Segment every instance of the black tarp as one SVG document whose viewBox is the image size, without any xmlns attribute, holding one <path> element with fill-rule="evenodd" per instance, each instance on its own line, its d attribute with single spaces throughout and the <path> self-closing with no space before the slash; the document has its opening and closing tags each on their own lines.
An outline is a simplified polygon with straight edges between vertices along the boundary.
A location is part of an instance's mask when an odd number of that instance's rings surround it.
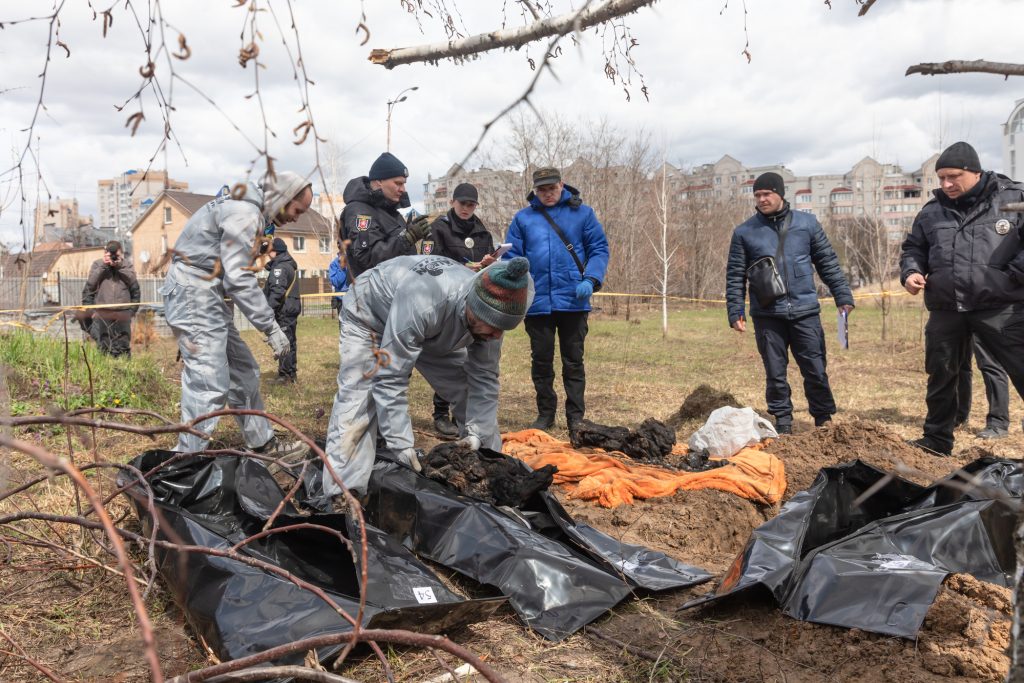
<svg viewBox="0 0 1024 683">
<path fill-rule="evenodd" d="M 364 511 L 370 522 L 422 556 L 501 592 L 525 623 L 551 641 L 563 639 L 607 611 L 635 589 L 657 591 L 698 585 L 713 578 L 705 570 L 684 564 L 660 552 L 621 542 L 585 524 L 577 524 L 548 490 L 536 493 L 511 514 L 417 473 L 405 465 L 379 454 L 372 471 Z M 308 469 L 304 488 L 312 493 L 306 501 L 321 506 L 327 504 L 322 494 L 322 467 Z M 510 457 L 484 448 L 480 454 L 490 458 Z M 525 463 L 512 459 L 518 466 L 529 469 Z"/>
<path fill-rule="evenodd" d="M 155 555 L 159 571 L 194 630 L 221 660 L 235 659 L 311 636 L 351 631 L 350 625 L 319 597 L 284 578 L 232 559 L 156 548 Z M 169 462 L 149 478 L 160 520 L 159 539 L 223 550 L 260 531 L 282 497 L 280 489 L 261 463 L 233 458 L 174 458 L 174 452 L 153 450 L 140 455 L 131 463 L 144 473 L 162 463 Z M 388 535 L 367 524 L 368 578 L 363 624 L 369 628 L 403 628 L 437 633 L 488 618 L 505 600 L 501 598 L 470 600 L 451 592 L 434 573 Z M 353 617 L 358 611 L 359 569 L 348 548 L 333 536 L 317 530 L 297 530 L 271 536 L 245 546 L 240 552 L 279 567 L 322 589 Z M 275 523 L 275 528 L 307 522 L 337 529 L 358 546 L 358 529 L 347 516 L 330 514 L 300 515 L 289 505 Z M 128 490 L 147 535 L 154 528 L 144 489 L 139 485 Z M 301 663 L 302 652 L 279 663 Z M 318 653 L 325 659 L 338 649 L 330 647 Z M 121 486 L 130 483 L 129 475 L 121 474 Z"/>
<path fill-rule="evenodd" d="M 914 638 L 945 577 L 950 573 L 969 573 L 976 578 L 1008 587 L 1015 570 L 1013 542 L 1017 506 L 1024 491 L 1024 471 L 1020 462 L 984 457 L 926 488 L 857 461 L 821 470 L 812 487 L 793 496 L 776 517 L 757 528 L 714 592 L 682 606 L 686 609 L 757 587 L 769 590 L 785 614 L 803 620 L 910 638 Z M 857 506 L 853 503 L 876 484 L 880 487 Z M 975 482 L 964 491 L 964 478 Z"/>
</svg>

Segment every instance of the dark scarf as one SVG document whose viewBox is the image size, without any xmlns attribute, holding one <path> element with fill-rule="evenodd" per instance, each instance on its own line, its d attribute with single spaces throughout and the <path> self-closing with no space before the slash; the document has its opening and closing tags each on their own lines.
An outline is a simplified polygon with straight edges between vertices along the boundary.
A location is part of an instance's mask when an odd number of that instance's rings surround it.
<svg viewBox="0 0 1024 683">
<path fill-rule="evenodd" d="M 477 220 L 475 214 L 467 220 L 460 219 L 454 210 L 455 209 L 449 209 L 448 216 L 450 222 L 453 227 L 453 231 L 463 236 L 468 236 L 475 228 Z"/>
</svg>

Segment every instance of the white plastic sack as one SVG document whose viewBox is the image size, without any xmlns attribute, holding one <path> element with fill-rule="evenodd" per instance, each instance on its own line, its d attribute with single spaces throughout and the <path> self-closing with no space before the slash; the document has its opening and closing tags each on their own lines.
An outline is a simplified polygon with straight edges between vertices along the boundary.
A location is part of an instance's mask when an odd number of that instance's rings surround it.
<svg viewBox="0 0 1024 683">
<path fill-rule="evenodd" d="M 759 443 L 763 438 L 776 438 L 778 434 L 770 422 L 756 414 L 752 407 L 740 408 L 725 406 L 713 411 L 704 425 L 690 437 L 688 444 L 691 451 L 700 451 L 706 448 L 712 457 L 730 457 L 743 448 Z"/>
</svg>

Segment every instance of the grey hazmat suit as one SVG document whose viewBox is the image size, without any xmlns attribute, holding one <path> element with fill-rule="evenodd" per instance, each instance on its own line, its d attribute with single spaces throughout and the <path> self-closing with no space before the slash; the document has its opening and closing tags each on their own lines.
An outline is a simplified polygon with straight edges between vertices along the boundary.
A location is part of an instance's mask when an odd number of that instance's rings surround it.
<svg viewBox="0 0 1024 683">
<path fill-rule="evenodd" d="M 183 422 L 225 407 L 261 410 L 265 409 L 259 390 L 259 366 L 233 323 L 233 304 L 237 306 L 257 330 L 266 335 L 277 356 L 289 346 L 260 287 L 252 267 L 257 241 L 281 209 L 309 184 L 295 173 L 281 172 L 258 183 L 248 182 L 243 198 L 235 201 L 226 191 L 197 211 L 187 223 L 174 246 L 174 257 L 160 292 L 164 297 L 165 318 L 177 340 L 184 366 L 181 377 L 181 413 Z M 270 422 L 262 416 L 241 416 L 237 418 L 247 447 L 258 448 L 267 445 L 274 436 Z M 194 452 L 206 449 L 209 440 L 181 433 L 175 450 L 182 452 Z M 212 434 L 218 420 L 214 417 L 195 426 L 200 430 Z"/>
<path fill-rule="evenodd" d="M 396 455 L 413 447 L 414 437 L 408 410 L 408 384 L 414 366 L 425 377 L 437 394 L 454 405 L 454 416 L 463 436 L 475 436 L 483 447 L 500 451 L 501 443 L 497 420 L 501 339 L 484 341 L 473 338 L 465 315 L 475 284 L 489 269 L 476 273 L 448 258 L 436 256 L 400 256 L 388 260 L 360 275 L 343 300 L 340 329 L 340 363 L 337 391 L 327 433 L 326 452 L 330 465 L 348 489 L 365 492 L 375 456 L 378 432 L 389 450 Z M 521 320 L 533 297 L 533 284 L 525 269 L 522 276 L 527 283 L 524 308 L 517 318 L 495 326 L 509 330 Z M 342 493 L 325 467 L 324 492 L 331 496 Z M 387 365 L 377 360 L 384 351 L 388 357 Z"/>
</svg>

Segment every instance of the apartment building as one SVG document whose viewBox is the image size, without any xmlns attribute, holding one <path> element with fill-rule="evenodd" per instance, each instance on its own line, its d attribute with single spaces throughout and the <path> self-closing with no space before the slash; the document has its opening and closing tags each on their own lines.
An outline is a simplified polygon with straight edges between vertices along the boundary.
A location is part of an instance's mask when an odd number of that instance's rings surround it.
<svg viewBox="0 0 1024 683">
<path fill-rule="evenodd" d="M 54 241 L 64 241 L 67 235 L 74 233 L 81 227 L 92 223 L 92 216 L 82 216 L 79 212 L 79 204 L 77 199 L 68 199 L 56 198 L 51 200 L 37 203 L 34 214 L 34 231 L 36 244 Z"/>
<path fill-rule="evenodd" d="M 425 212 L 432 217 L 445 213 L 449 210 L 452 193 L 458 184 L 468 182 L 477 187 L 481 199 L 477 212 L 487 227 L 502 233 L 514 215 L 525 203 L 525 197 L 530 188 L 529 182 L 524 182 L 522 173 L 509 170 L 496 170 L 484 167 L 474 170 L 466 170 L 460 164 L 455 164 L 442 175 L 436 178 L 428 174 L 428 180 L 424 185 L 424 196 Z"/>
<path fill-rule="evenodd" d="M 174 245 L 190 217 L 208 202 L 214 200 L 214 196 L 170 190 L 163 192 L 156 198 L 131 229 L 134 263 L 139 274 L 165 274 L 168 263 L 167 253 Z M 296 221 L 277 228 L 274 235 L 284 239 L 303 277 L 324 276 L 337 252 L 334 245 L 333 220 L 312 209 L 305 213 Z"/>
<path fill-rule="evenodd" d="M 171 179 L 166 171 L 158 170 L 145 171 L 134 169 L 125 171 L 115 178 L 101 179 L 97 181 L 97 205 L 98 211 L 97 224 L 102 227 L 112 227 L 122 234 L 128 231 L 140 216 L 150 208 L 157 197 L 165 190 L 188 191 L 188 183 Z"/>
</svg>

